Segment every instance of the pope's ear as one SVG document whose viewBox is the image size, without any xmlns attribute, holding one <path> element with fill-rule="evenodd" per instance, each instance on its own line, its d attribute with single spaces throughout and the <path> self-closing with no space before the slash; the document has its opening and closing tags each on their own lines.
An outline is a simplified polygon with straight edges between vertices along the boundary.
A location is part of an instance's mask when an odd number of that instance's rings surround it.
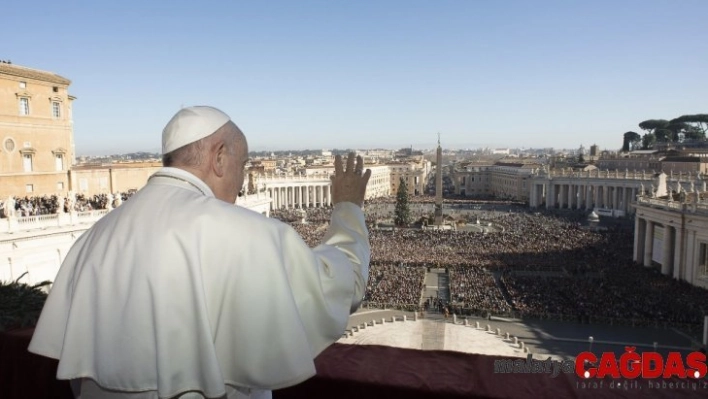
<svg viewBox="0 0 708 399">
<path fill-rule="evenodd" d="M 215 174 L 219 177 L 223 177 L 226 173 L 226 163 L 228 154 L 225 143 L 221 142 L 214 147 L 212 152 L 211 163 L 211 167 Z"/>
</svg>

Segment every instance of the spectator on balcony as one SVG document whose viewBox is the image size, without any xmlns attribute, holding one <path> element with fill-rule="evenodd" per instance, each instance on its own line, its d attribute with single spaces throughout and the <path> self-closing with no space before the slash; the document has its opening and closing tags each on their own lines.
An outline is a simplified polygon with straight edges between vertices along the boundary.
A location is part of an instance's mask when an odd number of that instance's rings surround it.
<svg viewBox="0 0 708 399">
<path fill-rule="evenodd" d="M 313 358 L 342 335 L 350 313 L 358 307 L 365 291 L 370 253 L 368 234 L 361 208 L 370 171 L 363 173 L 363 160 L 350 153 L 345 169 L 339 156 L 335 162 L 336 173 L 332 180 L 334 209 L 329 230 L 320 246 L 311 250 L 294 230 L 283 223 L 233 205 L 241 187 L 249 150 L 244 135 L 225 113 L 210 107 L 191 107 L 180 110 L 163 130 L 163 169 L 154 174 L 146 186 L 125 204 L 105 216 L 79 238 L 68 254 L 53 285 L 29 348 L 31 352 L 59 359 L 58 379 L 71 379 L 77 396 L 96 398 L 221 398 L 270 397 L 270 390 L 297 384 L 315 374 Z"/>
</svg>

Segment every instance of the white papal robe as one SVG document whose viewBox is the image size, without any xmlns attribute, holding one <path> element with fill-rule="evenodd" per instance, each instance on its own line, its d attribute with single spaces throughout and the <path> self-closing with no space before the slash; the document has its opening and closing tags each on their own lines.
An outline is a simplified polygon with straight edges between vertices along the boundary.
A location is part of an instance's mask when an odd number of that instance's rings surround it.
<svg viewBox="0 0 708 399">
<path fill-rule="evenodd" d="M 76 241 L 58 272 L 29 347 L 30 352 L 59 359 L 57 379 L 69 379 L 86 391 L 100 391 L 90 397 L 169 398 L 188 392 L 183 398 L 270 397 L 270 390 L 294 385 L 315 375 L 313 358 L 343 334 L 350 312 L 357 308 L 365 292 L 371 250 L 362 210 L 353 203 L 338 203 L 334 208 L 330 225 L 322 244 L 312 250 L 290 226 L 254 212 L 216 199 L 208 186 L 187 171 L 164 167 L 131 199 L 102 218 Z"/>
</svg>

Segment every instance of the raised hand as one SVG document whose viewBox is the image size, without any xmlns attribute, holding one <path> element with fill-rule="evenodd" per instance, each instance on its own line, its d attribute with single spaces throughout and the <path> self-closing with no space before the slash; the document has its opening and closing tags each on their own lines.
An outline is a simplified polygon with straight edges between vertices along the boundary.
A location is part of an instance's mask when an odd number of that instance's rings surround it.
<svg viewBox="0 0 708 399">
<path fill-rule="evenodd" d="M 335 156 L 335 174 L 331 177 L 332 183 L 332 201 L 333 205 L 342 202 L 351 202 L 361 207 L 364 201 L 366 189 L 372 171 L 368 168 L 364 174 L 363 169 L 363 160 L 361 156 L 357 156 L 352 152 L 347 155 L 346 170 L 344 169 L 341 155 Z M 355 157 L 356 159 L 356 167 L 355 164 Z"/>
</svg>

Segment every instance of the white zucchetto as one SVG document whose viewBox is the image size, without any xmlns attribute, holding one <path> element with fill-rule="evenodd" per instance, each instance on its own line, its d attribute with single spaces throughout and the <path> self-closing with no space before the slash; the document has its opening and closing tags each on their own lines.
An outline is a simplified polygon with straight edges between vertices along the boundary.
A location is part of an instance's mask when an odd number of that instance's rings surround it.
<svg viewBox="0 0 708 399">
<path fill-rule="evenodd" d="M 184 108 L 177 112 L 164 128 L 162 136 L 162 154 L 166 154 L 171 152 L 186 145 L 197 141 L 214 133 L 220 128 L 230 121 L 230 117 L 221 111 L 215 108 L 207 106 L 194 106 L 192 107 Z"/>
</svg>

